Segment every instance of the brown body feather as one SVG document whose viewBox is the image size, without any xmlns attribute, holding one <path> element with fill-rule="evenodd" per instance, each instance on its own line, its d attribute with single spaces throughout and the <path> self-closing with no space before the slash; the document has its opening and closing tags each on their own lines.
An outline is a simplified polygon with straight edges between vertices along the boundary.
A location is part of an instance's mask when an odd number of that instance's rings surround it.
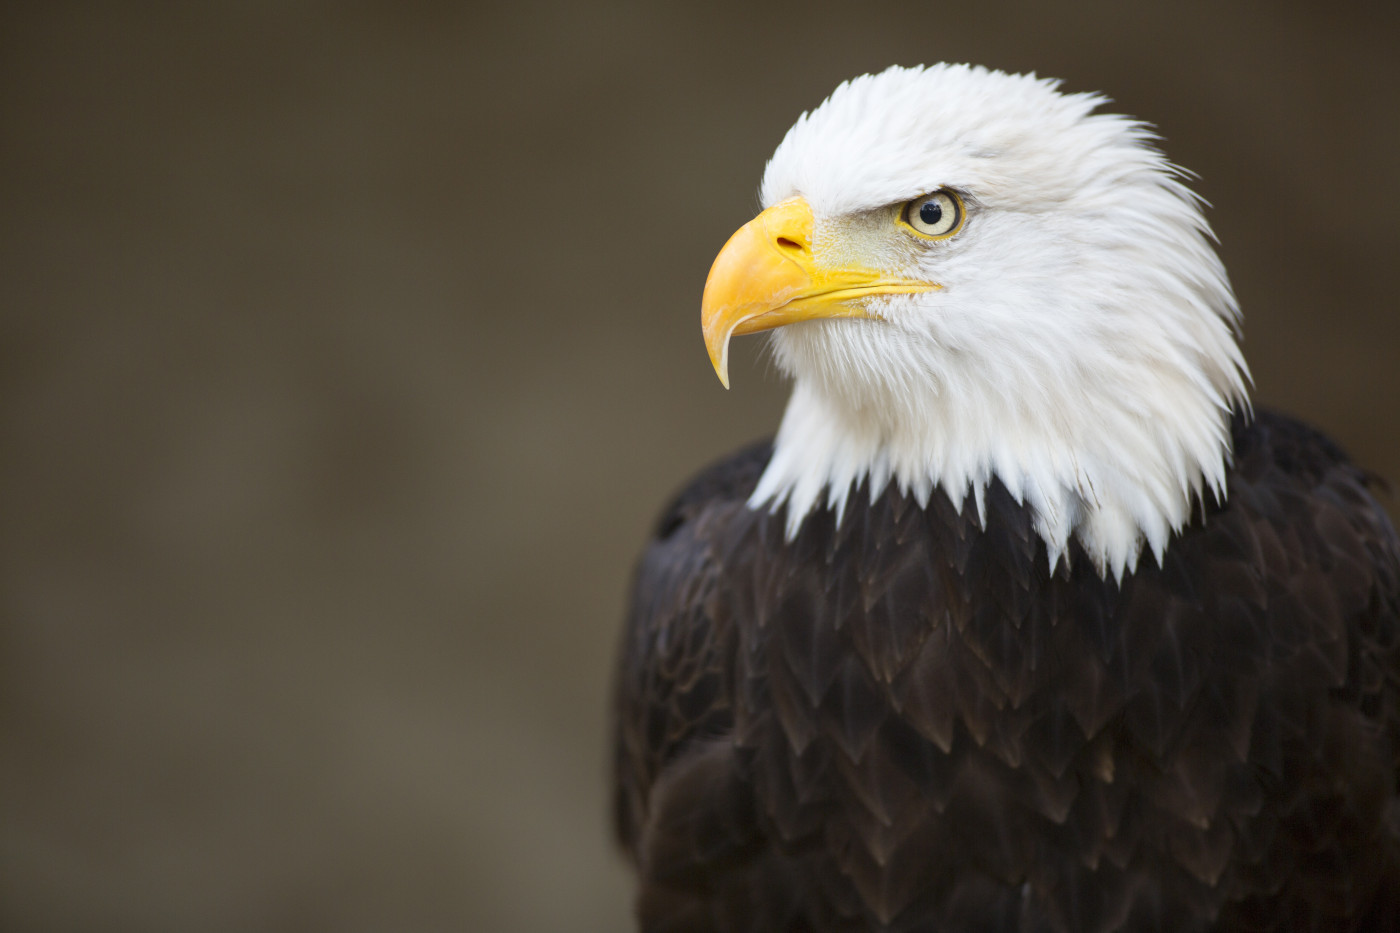
<svg viewBox="0 0 1400 933">
<path fill-rule="evenodd" d="M 1160 568 L 1149 554 L 1121 584 L 1103 580 L 1078 550 L 1053 574 L 1028 512 L 997 484 L 988 491 L 986 525 L 936 491 L 925 508 L 892 489 L 874 499 L 859 489 L 839 525 L 828 510 L 811 514 L 794 540 L 784 541 L 782 517 L 744 505 L 769 455 L 761 445 L 706 471 L 669 508 L 639 565 L 617 691 L 617 833 L 640 871 L 639 917 L 643 931 L 897 931 L 1379 930 L 1400 929 L 1400 544 L 1360 473 L 1322 436 L 1276 415 L 1235 423 L 1235 459 L 1225 503 L 1208 506 L 1170 545 Z"/>
</svg>

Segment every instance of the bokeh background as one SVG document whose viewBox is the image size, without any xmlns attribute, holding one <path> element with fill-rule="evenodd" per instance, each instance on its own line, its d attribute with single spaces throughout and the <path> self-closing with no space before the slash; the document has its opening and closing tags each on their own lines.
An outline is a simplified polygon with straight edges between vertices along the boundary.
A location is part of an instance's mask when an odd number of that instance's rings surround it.
<svg viewBox="0 0 1400 933">
<path fill-rule="evenodd" d="M 1100 90 L 1159 127 L 1171 158 L 1195 171 L 1243 304 L 1258 398 L 1323 425 L 1364 463 L 1400 481 L 1400 171 L 1400 33 L 1395 4 L 1056 1 L 910 4 L 537 3 L 4 4 L 0 27 L 0 928 L 18 931 L 346 930 L 615 931 L 629 928 L 629 879 L 607 836 L 606 710 L 611 661 L 632 560 L 667 492 L 703 462 L 775 427 L 785 395 L 749 339 L 737 344 L 732 393 L 718 387 L 698 337 L 698 300 L 708 264 L 729 233 L 753 214 L 762 164 L 792 120 L 844 78 L 891 64 L 962 60 L 1062 77 L 1068 90 Z"/>
</svg>

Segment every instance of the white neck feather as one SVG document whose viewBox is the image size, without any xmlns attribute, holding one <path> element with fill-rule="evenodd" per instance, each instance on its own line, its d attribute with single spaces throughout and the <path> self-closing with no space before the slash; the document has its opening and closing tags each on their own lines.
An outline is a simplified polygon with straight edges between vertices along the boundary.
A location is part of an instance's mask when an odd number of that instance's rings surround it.
<svg viewBox="0 0 1400 933">
<path fill-rule="evenodd" d="M 1230 450 L 1230 410 L 1224 400 L 1180 385 L 1156 411 L 1060 409 L 1060 417 L 1048 420 L 1002 398 L 980 405 L 936 395 L 893 419 L 872 418 L 870 411 L 831 397 L 812 384 L 798 380 L 777 436 L 773 456 L 749 502 L 754 508 L 787 506 L 787 535 L 792 538 L 810 512 L 824 506 L 843 516 L 852 492 L 864 480 L 872 502 L 892 482 L 924 506 L 935 488 L 942 490 L 959 510 L 971 506 L 985 525 L 984 494 L 994 477 L 1031 510 L 1036 531 L 1046 543 L 1051 569 L 1066 556 L 1071 536 L 1076 535 L 1100 574 L 1119 577 L 1135 568 L 1144 542 L 1160 561 L 1173 532 L 1182 528 L 1206 489 L 1222 500 Z"/>
</svg>

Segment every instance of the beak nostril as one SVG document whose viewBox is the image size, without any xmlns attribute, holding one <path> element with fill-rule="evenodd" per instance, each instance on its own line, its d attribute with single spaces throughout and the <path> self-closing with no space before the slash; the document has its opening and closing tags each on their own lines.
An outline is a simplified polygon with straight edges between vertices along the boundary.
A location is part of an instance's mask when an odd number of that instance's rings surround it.
<svg viewBox="0 0 1400 933">
<path fill-rule="evenodd" d="M 799 243 L 787 237 L 779 236 L 776 241 L 779 248 L 783 250 L 801 251 L 802 247 Z"/>
</svg>

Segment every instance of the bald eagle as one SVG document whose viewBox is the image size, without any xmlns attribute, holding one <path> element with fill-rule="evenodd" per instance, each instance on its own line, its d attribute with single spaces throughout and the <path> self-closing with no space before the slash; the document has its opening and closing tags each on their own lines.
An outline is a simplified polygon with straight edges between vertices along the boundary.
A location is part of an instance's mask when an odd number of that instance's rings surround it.
<svg viewBox="0 0 1400 933">
<path fill-rule="evenodd" d="M 1196 199 L 1141 122 L 1099 111 L 1101 96 L 1059 93 L 1056 82 L 964 66 L 929 66 L 855 78 L 794 124 L 768 163 L 761 190 L 764 211 L 730 238 L 713 264 L 702 299 L 703 339 L 723 383 L 730 337 L 771 330 L 771 354 L 794 388 L 776 437 L 706 469 L 667 507 L 639 563 L 624 636 L 616 696 L 616 830 L 641 879 L 636 911 L 643 931 L 1006 931 L 1390 930 L 1400 926 L 1400 545 L 1363 472 L 1321 434 L 1282 416 L 1251 410 L 1236 301 Z"/>
</svg>

